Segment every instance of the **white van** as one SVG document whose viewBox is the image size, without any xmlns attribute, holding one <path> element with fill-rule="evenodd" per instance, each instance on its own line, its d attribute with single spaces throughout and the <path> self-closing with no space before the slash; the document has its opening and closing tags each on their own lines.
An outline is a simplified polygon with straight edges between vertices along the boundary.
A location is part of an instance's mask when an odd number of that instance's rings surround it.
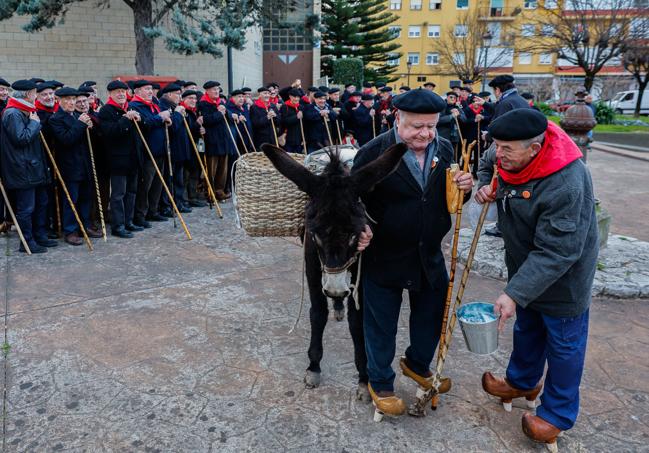
<svg viewBox="0 0 649 453">
<path fill-rule="evenodd" d="M 614 109 L 617 114 L 633 114 L 635 110 L 638 94 L 638 90 L 633 90 L 631 91 L 624 91 L 616 93 L 612 100 L 610 102 L 610 107 Z M 643 95 L 640 112 L 640 114 L 649 115 L 649 90 L 646 90 Z"/>
</svg>

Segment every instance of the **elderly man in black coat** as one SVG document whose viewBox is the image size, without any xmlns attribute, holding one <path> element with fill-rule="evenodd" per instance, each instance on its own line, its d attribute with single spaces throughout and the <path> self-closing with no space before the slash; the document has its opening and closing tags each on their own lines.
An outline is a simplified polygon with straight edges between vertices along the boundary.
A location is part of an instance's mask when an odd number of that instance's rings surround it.
<svg viewBox="0 0 649 453">
<path fill-rule="evenodd" d="M 75 114 L 76 97 L 80 94 L 77 90 L 67 87 L 55 91 L 59 101 L 59 109 L 50 117 L 49 124 L 54 144 L 57 150 L 57 162 L 63 180 L 89 237 L 97 238 L 102 237 L 101 233 L 92 227 L 90 217 L 93 189 L 91 184 L 92 178 L 92 170 L 87 138 L 86 130 L 93 127 L 92 121 L 88 113 Z M 70 205 L 66 197 L 63 204 L 63 211 L 62 224 L 65 242 L 74 246 L 83 245 L 83 240 L 80 234 L 80 229 Z"/>
<path fill-rule="evenodd" d="M 591 177 L 578 147 L 560 127 L 548 121 L 542 113 L 527 108 L 512 110 L 490 124 L 489 131 L 495 141 L 498 166 L 498 178 L 496 191 L 490 184 L 483 185 L 475 195 L 479 203 L 496 201 L 499 225 L 503 235 L 508 276 L 508 282 L 503 292 L 495 301 L 495 312 L 500 315 L 500 327 L 516 313 L 513 346 L 505 378 L 495 376 L 486 371 L 481 380 L 485 391 L 501 399 L 507 410 L 511 410 L 512 399 L 525 397 L 531 407 L 542 389 L 541 403 L 535 414 L 525 413 L 522 420 L 523 432 L 534 441 L 548 443 L 556 450 L 556 438 L 562 431 L 572 428 L 578 415 L 580 382 L 583 370 L 588 332 L 589 305 L 599 249 L 598 230 Z"/>
<path fill-rule="evenodd" d="M 410 298 L 410 344 L 401 360 L 401 367 L 405 375 L 413 379 L 424 389 L 432 386 L 432 374 L 429 368 L 440 336 L 448 279 L 441 243 L 452 224 L 446 203 L 445 174 L 453 159 L 453 150 L 449 141 L 438 136 L 436 128 L 440 113 L 445 109 L 445 101 L 434 92 L 417 88 L 395 97 L 393 105 L 397 109 L 395 127 L 379 136 L 362 147 L 355 158 L 354 171 L 377 158 L 388 148 L 398 142 L 406 143 L 409 148 L 395 172 L 377 184 L 373 191 L 363 197 L 368 216 L 376 222 L 370 225 L 374 235 L 363 257 L 363 276 L 364 330 L 368 362 L 369 390 L 378 411 L 391 415 L 402 415 L 405 411 L 405 403 L 393 393 L 395 374 L 391 366 L 395 353 L 395 342 L 403 290 L 408 290 Z M 454 179 L 463 192 L 470 192 L 474 181 L 469 173 L 458 172 Z M 450 389 L 450 380 L 444 379 L 440 392 Z"/>
<path fill-rule="evenodd" d="M 329 139 L 332 129 L 333 122 L 337 117 L 336 112 L 330 109 L 326 101 L 326 94 L 321 92 L 314 93 L 314 103 L 306 105 L 303 110 L 305 131 L 307 143 L 308 153 L 313 152 L 325 146 L 333 145 Z"/>
<path fill-rule="evenodd" d="M 48 239 L 46 228 L 48 198 L 46 185 L 50 182 L 47 160 L 40 141 L 41 123 L 34 106 L 36 95 L 36 84 L 28 80 L 17 80 L 12 86 L 14 92 L 2 114 L 0 137 L 0 167 L 2 180 L 6 189 L 12 192 L 15 202 L 15 216 L 32 253 L 45 253 L 47 247 L 57 246 L 57 241 Z M 21 243 L 20 251 L 26 251 Z"/>
</svg>

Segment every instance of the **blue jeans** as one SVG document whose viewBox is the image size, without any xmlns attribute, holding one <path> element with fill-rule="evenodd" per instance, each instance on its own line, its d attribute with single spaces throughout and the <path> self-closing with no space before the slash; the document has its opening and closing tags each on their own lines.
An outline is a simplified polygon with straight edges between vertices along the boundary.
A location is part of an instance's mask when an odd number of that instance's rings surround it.
<svg viewBox="0 0 649 453">
<path fill-rule="evenodd" d="M 67 188 L 73 203 L 86 230 L 90 225 L 90 221 L 91 199 L 92 189 L 89 181 L 75 182 L 67 181 Z M 70 205 L 66 197 L 64 197 L 63 206 L 63 234 L 66 236 L 75 232 L 80 232 L 80 229 Z"/>
<path fill-rule="evenodd" d="M 20 227 L 26 242 L 31 245 L 37 240 L 43 240 L 47 239 L 46 223 L 47 219 L 47 207 L 48 201 L 47 190 L 47 186 L 40 186 L 35 188 L 25 189 L 15 189 L 13 192 L 15 199 L 15 211 L 16 219 Z"/>
<path fill-rule="evenodd" d="M 375 391 L 393 391 L 395 375 L 391 365 L 395 355 L 397 329 L 403 291 L 401 287 L 384 287 L 372 280 L 364 273 L 362 283 L 365 344 L 368 362 L 369 381 Z M 424 375 L 428 372 L 440 336 L 446 291 L 445 279 L 433 288 L 427 281 L 426 277 L 422 276 L 422 284 L 419 291 L 409 290 L 410 308 L 409 328 L 410 344 L 405 353 L 409 366 L 417 374 Z"/>
<path fill-rule="evenodd" d="M 539 417 L 562 430 L 573 428 L 579 409 L 579 387 L 583 371 L 588 332 L 589 310 L 576 317 L 564 318 L 552 317 L 530 309 L 525 309 L 517 306 L 516 312 L 517 318 L 514 327 L 513 348 L 506 374 L 508 380 L 514 387 L 525 390 L 534 388 L 542 378 L 546 362 L 548 366 L 541 402 L 536 412 Z"/>
</svg>

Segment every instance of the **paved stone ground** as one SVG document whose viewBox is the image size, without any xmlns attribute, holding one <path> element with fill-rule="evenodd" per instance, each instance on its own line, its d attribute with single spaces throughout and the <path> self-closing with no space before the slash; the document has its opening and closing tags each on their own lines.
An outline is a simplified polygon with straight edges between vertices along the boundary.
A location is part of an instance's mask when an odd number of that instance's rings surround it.
<svg viewBox="0 0 649 453">
<path fill-rule="evenodd" d="M 347 323 L 331 320 L 326 329 L 322 387 L 307 391 L 302 384 L 309 330 L 306 310 L 294 335 L 288 334 L 299 308 L 301 255 L 295 241 L 279 239 L 251 240 L 235 229 L 230 204 L 222 221 L 205 208 L 186 216 L 195 239 L 189 242 L 167 222 L 132 239 L 97 242 L 95 253 L 63 245 L 45 255 L 28 258 L 15 252 L 19 244 L 15 236 L 0 239 L 5 256 L 0 259 L 0 304 L 9 352 L 3 357 L 0 378 L 4 389 L 3 450 L 9 452 L 76 451 L 188 452 L 291 451 L 346 452 L 441 451 L 464 452 L 541 452 L 541 447 L 529 443 L 520 430 L 521 404 L 510 415 L 480 390 L 479 377 L 483 370 L 503 371 L 511 347 L 511 326 L 501 337 L 500 349 L 489 357 L 468 353 L 457 330 L 445 371 L 455 381 L 451 393 L 443 397 L 438 411 L 422 420 L 406 417 L 373 424 L 371 406 L 354 400 L 355 372 Z M 582 390 L 582 413 L 575 428 L 558 442 L 562 451 L 627 452 L 649 451 L 649 354 L 649 305 L 643 301 L 598 299 L 593 302 L 589 348 Z M 503 282 L 477 276 L 471 278 L 465 300 L 494 300 Z M 407 309 L 404 305 L 398 338 L 398 355 L 407 345 Z M 396 390 L 411 402 L 416 388 L 411 382 L 399 377 Z"/>
</svg>

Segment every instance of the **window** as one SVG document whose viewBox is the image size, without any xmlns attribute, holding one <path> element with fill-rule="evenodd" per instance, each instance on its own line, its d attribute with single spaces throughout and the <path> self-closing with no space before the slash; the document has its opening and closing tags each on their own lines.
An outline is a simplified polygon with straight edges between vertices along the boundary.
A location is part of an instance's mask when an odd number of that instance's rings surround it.
<svg viewBox="0 0 649 453">
<path fill-rule="evenodd" d="M 408 62 L 412 64 L 413 65 L 419 65 L 419 61 L 420 57 L 419 53 L 411 52 L 409 52 L 408 55 Z"/>
<path fill-rule="evenodd" d="M 399 66 L 400 62 L 400 59 L 398 54 L 389 54 L 389 59 L 386 64 L 389 66 Z"/>
<path fill-rule="evenodd" d="M 427 77 L 425 76 L 417 76 L 417 82 L 425 82 L 427 81 Z"/>
<path fill-rule="evenodd" d="M 553 35 L 555 31 L 555 26 L 552 24 L 543 24 L 541 32 L 542 36 L 553 36 Z"/>
<path fill-rule="evenodd" d="M 522 65 L 532 64 L 532 54 L 528 52 L 522 52 L 518 54 L 518 63 Z"/>
<path fill-rule="evenodd" d="M 453 62 L 456 64 L 464 64 L 465 62 L 465 54 L 463 53 L 456 52 L 453 57 Z"/>
<path fill-rule="evenodd" d="M 535 35 L 535 25 L 533 24 L 523 24 L 521 28 L 521 35 L 524 37 L 531 37 Z"/>
<path fill-rule="evenodd" d="M 441 0 L 429 0 L 429 10 L 437 10 L 441 9 Z"/>
<path fill-rule="evenodd" d="M 439 53 L 435 52 L 431 53 L 427 53 L 426 58 L 426 65 L 438 65 L 439 63 Z"/>
<path fill-rule="evenodd" d="M 468 9 L 468 6 L 469 0 L 456 0 L 456 8 L 459 9 Z"/>
<path fill-rule="evenodd" d="M 416 25 L 416 26 L 410 25 L 408 31 L 408 37 L 411 38 L 417 38 L 421 37 L 421 26 Z"/>
<path fill-rule="evenodd" d="M 645 18 L 635 18 L 631 20 L 630 33 L 632 38 L 645 38 L 649 37 L 649 19 Z"/>
<path fill-rule="evenodd" d="M 393 39 L 400 38 L 401 34 L 401 27 L 399 26 L 390 26 L 389 29 L 389 33 L 392 35 Z"/>
<path fill-rule="evenodd" d="M 536 9 L 537 7 L 537 0 L 525 0 L 524 3 L 524 8 L 527 9 Z"/>
<path fill-rule="evenodd" d="M 422 8 L 422 0 L 410 0 L 410 9 L 413 10 L 421 10 Z"/>
<path fill-rule="evenodd" d="M 558 4 L 557 0 L 545 0 L 544 5 L 546 9 L 556 9 L 558 6 Z"/>
<path fill-rule="evenodd" d="M 550 53 L 541 53 L 539 57 L 539 64 L 544 65 L 551 65 L 553 61 L 553 55 Z"/>
<path fill-rule="evenodd" d="M 439 38 L 440 36 L 440 32 L 441 30 L 440 25 L 429 25 L 428 28 L 428 35 L 426 35 L 430 38 Z"/>
<path fill-rule="evenodd" d="M 390 3 L 390 9 L 393 10 L 401 10 L 401 0 L 391 0 Z"/>
<path fill-rule="evenodd" d="M 457 37 L 466 37 L 468 32 L 468 26 L 464 24 L 458 24 L 460 25 L 455 25 L 454 32 L 454 36 Z"/>
</svg>

